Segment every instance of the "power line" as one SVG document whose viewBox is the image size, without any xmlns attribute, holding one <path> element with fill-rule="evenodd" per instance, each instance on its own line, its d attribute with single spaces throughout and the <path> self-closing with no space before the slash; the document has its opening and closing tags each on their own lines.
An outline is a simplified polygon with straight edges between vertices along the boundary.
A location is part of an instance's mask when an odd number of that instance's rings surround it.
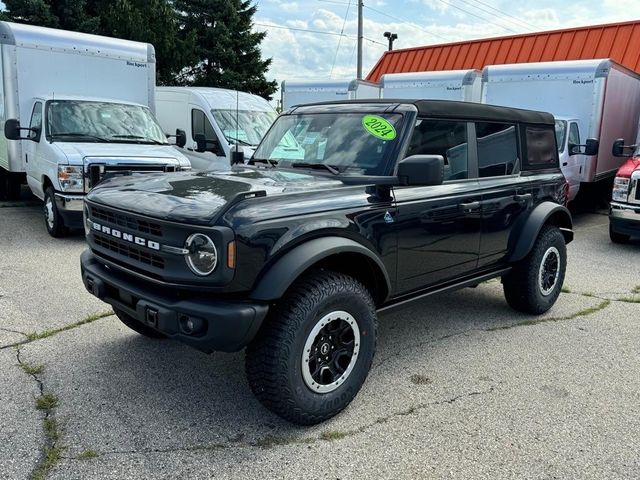
<svg viewBox="0 0 640 480">
<path fill-rule="evenodd" d="M 512 16 L 505 13 L 498 9 L 494 8 L 487 4 L 482 2 L 478 2 L 479 4 L 484 5 L 490 8 L 501 15 L 502 15 L 502 18 L 498 17 L 500 20 L 509 22 L 514 25 L 520 28 L 526 28 L 529 30 L 533 29 L 527 24 Z M 490 15 L 495 15 L 495 13 L 491 11 L 474 4 L 467 0 L 458 0 L 472 7 L 477 9 Z M 517 22 L 508 18 L 505 17 L 514 18 Z"/>
<path fill-rule="evenodd" d="M 356 37 L 336 32 L 324 31 L 285 26 L 277 25 L 273 24 L 255 23 L 254 21 L 253 25 L 260 26 L 268 28 L 272 28 L 304 32 L 308 33 L 329 35 L 336 36 L 341 36 L 355 41 Z M 362 37 L 366 40 L 372 43 L 380 45 L 386 47 L 385 44 L 369 38 L 367 37 Z"/>
<path fill-rule="evenodd" d="M 450 39 L 441 35 L 431 32 L 425 29 L 420 27 L 409 20 L 394 16 L 380 10 L 375 9 L 375 8 L 364 5 L 365 8 L 372 11 L 387 17 L 401 22 L 408 23 L 411 27 L 422 31 L 437 38 L 449 41 Z M 327 0 L 320 0 L 325 1 Z"/>
<path fill-rule="evenodd" d="M 332 75 L 335 65 L 339 51 L 342 38 L 342 36 L 344 33 L 345 26 L 346 24 L 347 18 L 351 4 L 350 0 L 348 4 L 347 2 L 347 6 L 343 22 L 342 28 L 340 33 L 341 35 L 338 41 L 338 43 L 334 57 L 332 65 L 330 72 L 330 77 L 332 77 Z"/>
<path fill-rule="evenodd" d="M 438 0 L 442 3 L 450 7 L 455 8 L 467 14 L 477 18 L 483 21 L 491 23 L 499 27 L 509 31 L 513 33 L 520 33 L 515 30 L 503 25 L 501 25 L 486 18 L 480 16 L 474 13 L 464 9 L 461 7 L 448 2 L 444 0 Z"/>
<path fill-rule="evenodd" d="M 478 0 L 472 0 L 475 2 L 485 6 L 490 9 L 500 13 L 505 16 L 509 17 L 516 20 L 522 24 L 527 26 L 535 30 L 539 30 L 539 27 L 531 23 L 524 21 L 519 18 L 504 11 L 494 7 L 482 1 Z"/>
</svg>

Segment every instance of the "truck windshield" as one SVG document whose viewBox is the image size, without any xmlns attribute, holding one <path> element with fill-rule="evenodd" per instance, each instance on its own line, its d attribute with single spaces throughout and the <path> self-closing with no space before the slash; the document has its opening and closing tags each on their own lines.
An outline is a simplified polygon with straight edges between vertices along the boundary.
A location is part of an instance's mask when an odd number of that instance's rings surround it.
<svg viewBox="0 0 640 480">
<path fill-rule="evenodd" d="M 47 103 L 47 138 L 53 141 L 70 142 L 97 142 L 163 144 L 168 144 L 166 137 L 149 109 L 143 106 L 93 101 L 67 100 L 52 100 Z"/>
<path fill-rule="evenodd" d="M 242 144 L 253 146 L 258 145 L 278 114 L 274 111 L 226 110 L 220 110 L 212 109 L 212 115 L 229 143 L 233 143 L 237 141 Z"/>
<path fill-rule="evenodd" d="M 555 120 L 555 132 L 557 143 L 559 153 L 562 153 L 564 149 L 564 143 L 566 134 L 567 126 L 567 122 L 563 120 Z"/>
<path fill-rule="evenodd" d="M 398 141 L 396 130 L 401 122 L 402 114 L 385 114 L 369 115 L 346 113 L 320 113 L 318 114 L 299 114 L 280 116 L 267 134 L 254 154 L 253 161 L 262 161 L 286 167 L 307 165 L 315 167 L 319 165 L 328 166 L 340 172 L 347 170 L 354 173 L 368 175 L 385 175 L 389 158 Z"/>
</svg>

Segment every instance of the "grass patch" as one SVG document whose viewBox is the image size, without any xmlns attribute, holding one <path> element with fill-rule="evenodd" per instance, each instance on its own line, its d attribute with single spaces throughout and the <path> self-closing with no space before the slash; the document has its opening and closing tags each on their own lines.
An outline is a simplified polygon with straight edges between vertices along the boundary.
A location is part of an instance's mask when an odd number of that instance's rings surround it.
<svg viewBox="0 0 640 480">
<path fill-rule="evenodd" d="M 78 455 L 77 459 L 82 460 L 87 460 L 95 458 L 99 456 L 97 451 L 92 449 L 87 449 L 84 451 L 79 455 Z"/>
<path fill-rule="evenodd" d="M 32 476 L 32 480 L 44 480 L 49 472 L 59 461 L 62 455 L 64 449 L 61 447 L 54 446 L 50 447 L 45 447 L 45 454 L 44 461 L 38 465 Z"/>
<path fill-rule="evenodd" d="M 563 285 L 561 289 L 561 292 L 564 293 L 571 293 L 571 292 L 570 288 L 564 285 Z"/>
<path fill-rule="evenodd" d="M 631 293 L 634 294 L 640 294 L 640 285 L 637 285 L 639 286 L 635 286 L 632 290 Z"/>
<path fill-rule="evenodd" d="M 628 303 L 640 303 L 640 297 L 626 297 L 618 299 L 618 301 Z"/>
<path fill-rule="evenodd" d="M 55 394 L 51 393 L 44 393 L 36 399 L 36 409 L 48 412 L 55 408 L 58 404 L 58 398 Z"/>
<path fill-rule="evenodd" d="M 50 337 L 59 333 L 73 329 L 86 324 L 91 323 L 97 320 L 114 314 L 113 311 L 106 311 L 89 315 L 84 319 L 78 322 L 73 323 L 56 329 L 52 329 L 46 330 L 39 332 L 33 332 L 26 334 L 26 342 L 30 342 Z"/>
<path fill-rule="evenodd" d="M 350 435 L 349 434 L 348 432 L 340 431 L 325 431 L 327 432 L 323 432 L 320 436 L 321 439 L 327 441 L 333 441 L 342 439 Z"/>
<path fill-rule="evenodd" d="M 18 363 L 19 366 L 26 374 L 34 376 L 43 373 L 44 369 L 44 365 L 33 365 L 25 363 Z"/>
</svg>

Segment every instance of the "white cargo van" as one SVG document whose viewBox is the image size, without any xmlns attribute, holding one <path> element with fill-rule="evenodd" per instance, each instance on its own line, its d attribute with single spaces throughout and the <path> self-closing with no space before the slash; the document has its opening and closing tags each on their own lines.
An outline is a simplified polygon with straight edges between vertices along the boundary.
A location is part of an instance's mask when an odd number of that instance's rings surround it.
<svg viewBox="0 0 640 480">
<path fill-rule="evenodd" d="M 34 195 L 43 200 L 46 227 L 52 236 L 62 236 L 68 227 L 81 227 L 84 194 L 107 175 L 119 175 L 137 172 L 190 169 L 188 160 L 170 145 L 152 113 L 155 91 L 155 53 L 152 45 L 72 32 L 4 22 L 0 22 L 0 121 L 5 125 L 0 140 L 0 197 L 15 199 L 25 178 Z"/>
<path fill-rule="evenodd" d="M 481 102 L 481 95 L 482 79 L 480 70 L 470 69 L 472 70 L 459 70 L 424 72 L 398 73 L 386 74 L 381 77 L 382 97 L 392 99 L 426 99 L 449 100 L 473 102 Z"/>
<path fill-rule="evenodd" d="M 634 138 L 638 128 L 638 119 L 640 115 L 640 76 L 608 59 L 550 62 L 487 66 L 483 71 L 482 103 L 552 112 L 556 118 L 556 128 L 561 167 L 570 187 L 570 200 L 574 199 L 582 183 L 591 183 L 613 177 L 623 161 L 612 154 L 611 147 L 617 138 Z M 578 146 L 587 146 L 583 150 Z"/>
<path fill-rule="evenodd" d="M 182 151 L 189 159 L 193 168 L 197 170 L 222 170 L 230 168 L 231 155 L 235 145 L 239 145 L 247 159 L 252 155 L 255 148 L 277 116 L 275 109 L 262 97 L 248 93 L 218 88 L 198 87 L 156 87 L 156 112 L 159 123 L 168 132 L 174 132 L 177 128 L 186 132 L 187 143 Z"/>
<path fill-rule="evenodd" d="M 335 80 L 313 81 L 283 81 L 281 85 L 281 94 L 283 111 L 295 105 L 327 101 L 339 101 L 357 99 L 371 99 L 380 98 L 381 92 L 380 85 L 362 80 Z"/>
</svg>

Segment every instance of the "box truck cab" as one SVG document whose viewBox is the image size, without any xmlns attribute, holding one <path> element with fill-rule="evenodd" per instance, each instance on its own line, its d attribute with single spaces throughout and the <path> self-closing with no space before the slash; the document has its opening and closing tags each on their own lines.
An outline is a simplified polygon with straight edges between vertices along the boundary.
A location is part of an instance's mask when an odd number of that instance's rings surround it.
<svg viewBox="0 0 640 480">
<path fill-rule="evenodd" d="M 281 85 L 281 91 L 282 107 L 284 111 L 296 105 L 329 101 L 339 101 L 359 99 L 376 99 L 381 97 L 381 88 L 378 84 L 362 80 L 336 80 L 306 81 L 283 81 Z"/>
<path fill-rule="evenodd" d="M 198 87 L 156 87 L 156 101 L 157 117 L 165 132 L 175 132 L 177 128 L 186 132 L 186 144 L 181 150 L 189 159 L 193 168 L 197 170 L 224 170 L 230 167 L 232 151 L 237 144 L 242 148 L 245 158 L 249 158 L 277 116 L 275 109 L 262 97 L 248 93 L 216 88 Z"/>
<path fill-rule="evenodd" d="M 0 196 L 13 199 L 19 196 L 20 186 L 25 179 L 34 195 L 44 201 L 44 214 L 47 230 L 53 236 L 62 236 L 69 227 L 81 227 L 84 194 L 107 176 L 154 171 L 172 171 L 190 168 L 189 160 L 171 146 L 152 112 L 155 94 L 155 55 L 152 45 L 52 29 L 0 22 L 0 76 L 2 80 L 0 95 L 0 120 L 4 125 L 0 140 Z"/>
<path fill-rule="evenodd" d="M 621 158 L 624 162 L 617 172 L 615 177 L 609 211 L 609 232 L 611 241 L 615 243 L 627 243 L 631 237 L 640 237 L 640 130 L 634 144 L 625 146 L 625 139 L 621 138 L 616 140 L 613 145 L 612 152 L 615 156 Z"/>
<path fill-rule="evenodd" d="M 611 146 L 615 138 L 631 138 L 637 132 L 640 113 L 640 76 L 608 59 L 493 65 L 484 68 L 482 78 L 482 103 L 552 112 L 557 119 L 556 130 L 562 170 L 570 185 L 570 200 L 574 199 L 581 185 L 613 178 L 622 161 L 611 153 Z"/>
<path fill-rule="evenodd" d="M 386 74 L 381 77 L 382 97 L 392 99 L 423 99 L 452 100 L 472 102 L 481 102 L 481 70 L 469 69 L 471 70 L 459 70 L 424 72 L 398 73 Z"/>
</svg>

